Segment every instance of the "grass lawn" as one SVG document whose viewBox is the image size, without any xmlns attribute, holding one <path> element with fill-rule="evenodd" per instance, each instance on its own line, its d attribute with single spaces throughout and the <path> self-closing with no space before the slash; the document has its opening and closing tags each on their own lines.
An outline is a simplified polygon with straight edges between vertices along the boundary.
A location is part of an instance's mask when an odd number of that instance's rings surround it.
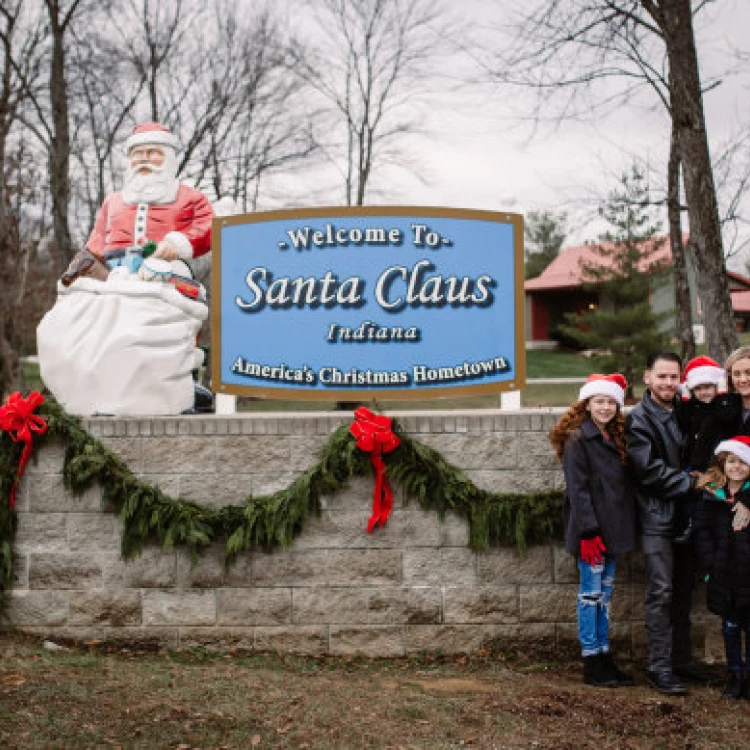
<svg viewBox="0 0 750 750">
<path fill-rule="evenodd" d="M 580 662 L 530 653 L 504 653 L 501 645 L 472 656 L 417 656 L 394 659 L 370 659 L 359 657 L 308 657 L 199 649 L 162 653 L 142 653 L 81 646 L 51 653 L 41 648 L 40 640 L 0 633 L 0 746 L 7 748 L 246 748 L 303 750 L 356 750 L 370 748 L 449 750 L 460 748 L 537 748 L 541 750 L 620 750 L 624 748 L 702 749 L 747 747 L 750 719 L 746 701 L 726 701 L 718 687 L 697 687 L 680 699 L 664 697 L 645 686 L 645 672 L 640 664 L 629 665 L 637 680 L 637 687 L 600 691 L 582 684 Z"/>
<path fill-rule="evenodd" d="M 556 378 L 585 377 L 594 372 L 601 371 L 603 357 L 584 357 L 579 352 L 567 351 L 527 350 L 526 354 L 527 366 L 527 378 L 531 379 L 540 378 Z"/>
</svg>

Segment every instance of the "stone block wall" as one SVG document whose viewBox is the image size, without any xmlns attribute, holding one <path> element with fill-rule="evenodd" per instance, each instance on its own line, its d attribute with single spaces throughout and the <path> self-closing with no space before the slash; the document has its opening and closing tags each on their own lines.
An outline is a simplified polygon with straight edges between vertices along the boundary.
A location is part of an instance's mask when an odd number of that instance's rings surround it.
<svg viewBox="0 0 750 750">
<path fill-rule="evenodd" d="M 50 445 L 29 465 L 19 497 L 15 587 L 7 596 L 1 624 L 52 638 L 105 641 L 131 646 L 240 648 L 322 654 L 401 655 L 420 651 L 469 652 L 488 647 L 577 651 L 575 613 L 578 571 L 559 543 L 533 547 L 523 557 L 509 547 L 476 554 L 467 547 L 468 529 L 463 519 L 420 510 L 395 488 L 395 509 L 387 526 L 369 535 L 365 531 L 372 501 L 372 479 L 356 479 L 345 489 L 324 499 L 322 516 L 312 519 L 291 547 L 270 553 L 255 552 L 242 555 L 227 570 L 218 544 L 192 563 L 186 551 L 149 547 L 133 562 L 121 559 L 118 520 L 95 487 L 75 499 L 62 488 L 62 446 Z M 333 429 L 352 420 L 347 412 L 86 420 L 84 427 L 121 456 L 140 477 L 163 488 L 169 495 L 213 506 L 241 503 L 248 494 L 266 494 L 285 487 L 314 461 Z M 562 486 L 562 474 L 545 436 L 558 414 L 550 412 L 405 412 L 398 417 L 408 434 L 438 450 L 482 488 L 498 491 L 540 490 Z M 613 608 L 613 636 L 619 652 L 635 656 L 643 650 L 643 569 L 638 554 L 621 560 Z M 707 618 L 699 607 L 696 613 L 696 641 L 705 649 Z"/>
</svg>

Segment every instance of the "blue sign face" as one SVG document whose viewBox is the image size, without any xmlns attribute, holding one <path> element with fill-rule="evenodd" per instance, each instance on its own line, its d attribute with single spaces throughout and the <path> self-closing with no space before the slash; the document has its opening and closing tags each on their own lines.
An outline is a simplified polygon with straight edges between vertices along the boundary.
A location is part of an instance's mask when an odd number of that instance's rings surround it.
<svg viewBox="0 0 750 750">
<path fill-rule="evenodd" d="M 218 392 L 274 397 L 326 399 L 427 398 L 464 392 L 490 392 L 523 387 L 525 374 L 523 356 L 522 217 L 494 212 L 411 208 L 370 207 L 260 213 L 214 220 L 213 277 L 213 379 Z"/>
</svg>

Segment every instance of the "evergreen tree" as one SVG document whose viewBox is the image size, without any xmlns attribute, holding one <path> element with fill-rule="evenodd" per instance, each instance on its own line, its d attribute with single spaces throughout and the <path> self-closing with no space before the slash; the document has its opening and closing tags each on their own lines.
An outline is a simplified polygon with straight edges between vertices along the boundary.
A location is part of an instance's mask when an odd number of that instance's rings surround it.
<svg viewBox="0 0 750 750">
<path fill-rule="evenodd" d="M 566 223 L 567 217 L 566 213 L 556 213 L 549 211 L 531 211 L 526 215 L 525 226 L 526 253 L 525 258 L 525 279 L 537 278 L 558 255 L 564 242 L 567 230 Z"/>
<path fill-rule="evenodd" d="M 612 191 L 598 213 L 613 227 L 601 237 L 596 249 L 596 260 L 583 265 L 585 289 L 599 293 L 600 305 L 580 313 L 567 315 L 568 324 L 560 328 L 584 347 L 609 351 L 609 356 L 603 364 L 608 372 L 617 371 L 625 375 L 629 384 L 628 396 L 632 397 L 633 381 L 642 370 L 648 353 L 667 347 L 667 337 L 658 330 L 667 313 L 656 314 L 651 307 L 651 294 L 665 281 L 669 263 L 655 261 L 654 256 L 666 240 L 654 240 L 660 228 L 650 214 L 651 201 L 644 174 L 636 166 L 622 176 L 619 187 Z"/>
</svg>

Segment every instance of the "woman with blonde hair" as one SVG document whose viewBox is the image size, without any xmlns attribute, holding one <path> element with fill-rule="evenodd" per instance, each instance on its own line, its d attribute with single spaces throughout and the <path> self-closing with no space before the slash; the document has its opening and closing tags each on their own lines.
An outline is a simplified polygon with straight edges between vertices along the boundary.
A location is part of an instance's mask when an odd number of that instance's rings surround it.
<svg viewBox="0 0 750 750">
<path fill-rule="evenodd" d="M 728 388 L 731 394 L 735 394 L 739 415 L 737 422 L 729 427 L 727 433 L 722 437 L 727 438 L 738 435 L 750 435 L 750 347 L 744 346 L 737 349 L 730 354 L 725 364 Z"/>
<path fill-rule="evenodd" d="M 631 550 L 635 547 L 635 499 L 625 468 L 626 457 L 625 422 L 621 411 L 627 384 L 624 376 L 592 374 L 580 390 L 579 399 L 562 417 L 549 433 L 550 440 L 563 464 L 566 486 L 565 515 L 566 550 L 577 558 L 580 577 L 578 600 L 578 634 L 582 649 L 584 683 L 600 687 L 613 687 L 634 685 L 632 678 L 617 667 L 610 653 L 609 632 L 609 614 L 616 569 L 616 556 Z"/>
<path fill-rule="evenodd" d="M 730 392 L 729 397 L 733 400 L 737 416 L 730 423 L 725 425 L 721 436 L 722 442 L 739 436 L 750 437 L 750 346 L 742 346 L 732 352 L 727 359 L 725 364 L 727 383 Z M 738 532 L 750 526 L 750 506 L 738 501 L 733 508 L 733 529 Z"/>
</svg>

